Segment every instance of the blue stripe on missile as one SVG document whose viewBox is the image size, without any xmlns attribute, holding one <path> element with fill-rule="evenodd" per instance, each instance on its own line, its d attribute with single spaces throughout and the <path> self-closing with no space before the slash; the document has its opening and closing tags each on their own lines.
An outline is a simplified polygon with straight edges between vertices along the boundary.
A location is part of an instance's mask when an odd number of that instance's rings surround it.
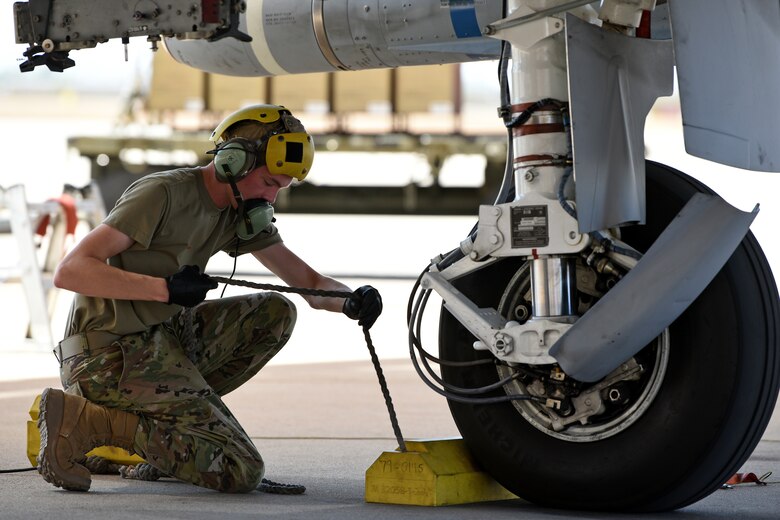
<svg viewBox="0 0 780 520">
<path fill-rule="evenodd" d="M 450 13 L 452 25 L 458 38 L 468 38 L 481 36 L 481 31 L 477 20 L 474 0 L 450 0 L 449 4 L 450 8 Z"/>
</svg>

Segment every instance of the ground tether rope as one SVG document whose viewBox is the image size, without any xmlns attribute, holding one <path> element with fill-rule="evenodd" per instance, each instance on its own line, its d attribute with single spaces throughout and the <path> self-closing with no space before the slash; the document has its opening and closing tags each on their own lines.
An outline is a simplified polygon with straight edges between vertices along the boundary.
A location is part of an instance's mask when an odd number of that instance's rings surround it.
<svg viewBox="0 0 780 520">
<path fill-rule="evenodd" d="M 333 291 L 283 286 L 279 285 L 258 283 L 215 276 L 208 276 L 212 280 L 221 283 L 256 289 L 326 297 L 348 298 L 355 295 L 351 292 L 343 291 Z M 363 327 L 364 336 L 371 358 L 372 363 L 375 369 L 388 411 L 392 427 L 401 452 L 406 452 L 406 446 L 400 428 L 386 381 L 371 338 L 368 327 Z"/>
</svg>

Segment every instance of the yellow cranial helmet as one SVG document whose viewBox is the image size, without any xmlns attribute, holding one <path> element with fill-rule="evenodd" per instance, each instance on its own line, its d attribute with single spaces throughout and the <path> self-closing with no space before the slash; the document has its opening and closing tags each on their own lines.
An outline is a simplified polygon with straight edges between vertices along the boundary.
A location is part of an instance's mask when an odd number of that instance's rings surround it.
<svg viewBox="0 0 780 520">
<path fill-rule="evenodd" d="M 214 162 L 218 180 L 225 182 L 237 181 L 243 178 L 252 170 L 263 165 L 267 166 L 270 173 L 276 175 L 286 175 L 302 181 L 310 170 L 313 162 L 314 148 L 313 139 L 300 122 L 284 106 L 263 104 L 245 107 L 227 116 L 211 134 L 210 140 L 216 144 L 217 148 L 209 152 L 215 154 Z M 269 134 L 256 141 L 243 137 L 224 138 L 233 134 L 229 131 L 235 125 L 245 122 L 253 122 L 274 126 Z"/>
</svg>

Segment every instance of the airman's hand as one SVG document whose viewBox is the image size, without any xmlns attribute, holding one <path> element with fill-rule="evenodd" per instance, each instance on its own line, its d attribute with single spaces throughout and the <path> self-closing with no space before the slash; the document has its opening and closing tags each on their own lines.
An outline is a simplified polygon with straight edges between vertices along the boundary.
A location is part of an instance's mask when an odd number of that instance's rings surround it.
<svg viewBox="0 0 780 520">
<path fill-rule="evenodd" d="M 186 307 L 192 307 L 202 302 L 205 298 L 208 291 L 217 288 L 218 283 L 205 274 L 200 272 L 200 267 L 193 265 L 185 265 L 176 273 L 165 278 L 166 280 L 169 293 L 169 298 L 167 303 L 179 305 Z"/>
<path fill-rule="evenodd" d="M 345 300 L 342 312 L 351 319 L 358 320 L 359 326 L 370 329 L 381 313 L 383 308 L 381 296 L 378 290 L 369 285 L 365 285 L 355 290 L 351 296 Z"/>
</svg>

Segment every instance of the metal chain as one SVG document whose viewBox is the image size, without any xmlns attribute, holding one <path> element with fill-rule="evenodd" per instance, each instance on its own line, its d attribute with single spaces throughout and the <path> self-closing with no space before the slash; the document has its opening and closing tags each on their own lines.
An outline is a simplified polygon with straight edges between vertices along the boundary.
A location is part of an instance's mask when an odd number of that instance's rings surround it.
<svg viewBox="0 0 780 520">
<path fill-rule="evenodd" d="M 344 291 L 331 291 L 258 283 L 209 275 L 209 278 L 219 283 L 257 289 L 317 296 L 350 298 L 355 293 Z M 369 353 L 378 378 L 381 390 L 385 400 L 393 430 L 401 452 L 407 451 L 386 381 L 367 326 L 362 328 Z"/>
</svg>

